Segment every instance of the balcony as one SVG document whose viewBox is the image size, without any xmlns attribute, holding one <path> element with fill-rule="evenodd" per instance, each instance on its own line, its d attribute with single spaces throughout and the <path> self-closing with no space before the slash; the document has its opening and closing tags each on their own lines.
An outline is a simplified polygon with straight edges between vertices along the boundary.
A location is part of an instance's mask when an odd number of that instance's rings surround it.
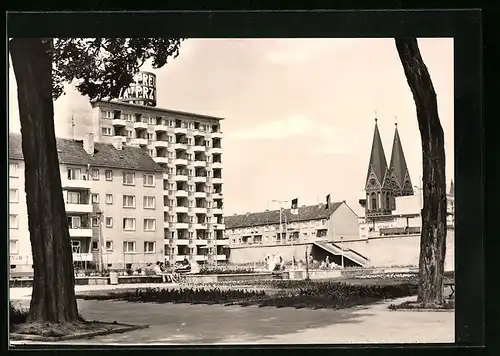
<svg viewBox="0 0 500 356">
<path fill-rule="evenodd" d="M 126 121 L 127 120 L 119 118 L 121 119 L 113 119 L 112 121 L 112 125 L 116 127 L 125 127 L 126 125 Z"/>
<path fill-rule="evenodd" d="M 212 162 L 212 167 L 213 169 L 222 168 L 222 163 L 220 162 Z"/>
<path fill-rule="evenodd" d="M 193 166 L 196 167 L 205 167 L 207 166 L 207 162 L 204 160 L 194 160 L 193 162 Z"/>
<path fill-rule="evenodd" d="M 168 158 L 166 157 L 155 157 L 153 158 L 156 163 L 167 164 L 168 162 Z"/>
<path fill-rule="evenodd" d="M 189 258 L 189 255 L 177 255 L 175 258 L 175 259 L 177 262 L 182 261 L 187 258 Z"/>
<path fill-rule="evenodd" d="M 178 172 L 175 176 L 174 174 L 174 181 L 187 181 L 187 173 L 182 172 Z"/>
<path fill-rule="evenodd" d="M 167 148 L 169 145 L 168 141 L 164 141 L 160 140 L 161 141 L 156 141 L 153 143 L 154 147 L 163 148 Z"/>
<path fill-rule="evenodd" d="M 193 151 L 196 152 L 205 152 L 205 146 L 203 145 L 196 145 L 194 146 L 193 147 Z"/>
<path fill-rule="evenodd" d="M 188 245 L 189 243 L 189 239 L 181 238 L 180 238 L 176 240 L 178 246 L 179 245 Z"/>
<path fill-rule="evenodd" d="M 69 230 L 70 236 L 71 238 L 82 237 L 86 237 L 91 238 L 92 236 L 92 228 L 88 227 L 89 228 L 71 228 L 70 226 Z"/>
<path fill-rule="evenodd" d="M 207 177 L 205 176 L 195 176 L 194 178 L 194 182 L 203 183 L 207 181 Z"/>
<path fill-rule="evenodd" d="M 225 261 L 226 259 L 226 255 L 217 255 L 217 261 Z"/>
<path fill-rule="evenodd" d="M 130 140 L 130 144 L 133 145 L 146 145 L 148 144 L 148 140 L 145 138 L 133 138 Z"/>
<path fill-rule="evenodd" d="M 223 133 L 220 131 L 216 132 L 212 132 L 211 134 L 213 139 L 214 138 L 220 138 L 220 140 L 223 136 Z"/>
<path fill-rule="evenodd" d="M 223 178 L 221 177 L 217 178 L 213 177 L 215 178 L 212 178 L 212 183 L 215 184 L 222 184 L 223 182 Z"/>
<path fill-rule="evenodd" d="M 206 192 L 194 192 L 195 199 L 196 198 L 205 198 L 207 194 Z"/>
<path fill-rule="evenodd" d="M 176 191 L 176 197 L 186 197 L 188 196 L 188 192 L 185 190 L 180 190 L 180 189 Z"/>
<path fill-rule="evenodd" d="M 174 164 L 177 165 L 187 165 L 188 163 L 187 158 L 177 158 L 174 160 Z"/>
<path fill-rule="evenodd" d="M 188 211 L 188 207 L 186 206 L 176 206 L 176 210 L 175 208 L 176 213 L 187 213 Z"/>
<path fill-rule="evenodd" d="M 198 214 L 202 213 L 206 213 L 207 212 L 207 208 L 205 207 L 196 207 L 192 210 L 194 210 L 194 213 Z"/>
<path fill-rule="evenodd" d="M 224 230 L 225 228 L 225 224 L 215 223 L 213 225 L 215 230 Z"/>
<path fill-rule="evenodd" d="M 195 239 L 194 242 L 195 245 L 200 246 L 198 245 L 204 246 L 208 244 L 208 240 L 206 239 Z"/>
<path fill-rule="evenodd" d="M 188 130 L 187 128 L 183 127 L 175 127 L 174 130 L 175 133 L 178 133 L 187 134 Z"/>
<path fill-rule="evenodd" d="M 188 147 L 188 143 L 186 142 L 178 142 L 173 145 L 175 150 L 186 150 Z"/>
<path fill-rule="evenodd" d="M 146 122 L 134 122 L 133 127 L 136 129 L 147 129 L 147 125 L 148 126 Z"/>
<path fill-rule="evenodd" d="M 221 199 L 223 196 L 222 192 L 213 192 L 212 195 L 213 199 Z"/>
<path fill-rule="evenodd" d="M 84 261 L 90 262 L 94 259 L 92 259 L 92 254 L 90 253 L 73 253 L 73 261 L 75 262 L 79 261 L 80 262 L 86 262 Z"/>
<path fill-rule="evenodd" d="M 168 126 L 167 125 L 163 125 L 159 124 L 161 125 L 155 125 L 155 131 L 160 132 L 166 132 L 168 130 Z"/>
<path fill-rule="evenodd" d="M 91 213 L 93 212 L 93 208 L 92 204 L 79 204 L 67 203 L 66 202 L 65 207 L 66 212 L 77 213 Z"/>
<path fill-rule="evenodd" d="M 62 179 L 61 184 L 62 182 L 62 189 L 70 189 L 87 190 L 91 188 L 92 181 L 90 180 L 76 179 L 68 179 L 67 177 Z"/>
<path fill-rule="evenodd" d="M 213 214 L 216 215 L 222 215 L 223 213 L 223 209 L 221 208 L 213 208 Z"/>
<path fill-rule="evenodd" d="M 185 222 L 178 222 L 174 223 L 174 228 L 179 229 L 188 229 L 189 225 L 189 223 Z M 176 211 L 177 213 L 177 210 Z"/>
</svg>

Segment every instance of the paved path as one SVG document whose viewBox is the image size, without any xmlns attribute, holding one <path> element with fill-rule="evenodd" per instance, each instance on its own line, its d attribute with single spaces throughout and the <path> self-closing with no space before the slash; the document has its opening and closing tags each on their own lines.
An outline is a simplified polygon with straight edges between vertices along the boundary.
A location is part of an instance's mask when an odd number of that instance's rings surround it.
<svg viewBox="0 0 500 356">
<path fill-rule="evenodd" d="M 135 324 L 149 324 L 150 328 L 125 333 L 97 337 L 90 340 L 79 340 L 63 342 L 73 344 L 104 344 L 108 345 L 155 344 L 302 344 L 369 343 L 441 343 L 454 342 L 454 312 L 419 312 L 391 311 L 386 308 L 389 304 L 411 299 L 411 297 L 369 306 L 340 310 L 321 309 L 317 310 L 265 307 L 215 306 L 181 304 L 130 303 L 118 301 L 104 301 L 78 300 L 81 315 L 88 320 L 114 321 Z"/>
</svg>

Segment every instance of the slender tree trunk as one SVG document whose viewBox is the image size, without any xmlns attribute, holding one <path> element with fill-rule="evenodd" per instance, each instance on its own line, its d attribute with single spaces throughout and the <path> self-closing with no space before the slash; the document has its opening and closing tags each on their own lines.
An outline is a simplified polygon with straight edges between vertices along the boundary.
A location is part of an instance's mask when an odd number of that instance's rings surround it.
<svg viewBox="0 0 500 356">
<path fill-rule="evenodd" d="M 74 275 L 69 231 L 62 192 L 61 181 L 54 127 L 52 91 L 52 61 L 50 40 L 17 38 L 10 41 L 10 52 L 18 89 L 18 99 L 22 138 L 22 145 L 25 167 L 25 188 L 27 200 L 28 221 L 32 251 L 34 272 L 33 291 L 27 322 L 46 322 L 61 323 L 77 321 L 79 319 L 74 287 Z"/>
<path fill-rule="evenodd" d="M 422 59 L 416 38 L 402 39 L 396 38 L 395 42 L 404 71 L 416 105 L 417 116 L 421 137 L 423 157 L 423 196 L 422 225 L 419 266 L 420 277 L 418 297 L 418 302 L 426 304 L 440 304 L 444 301 L 442 295 L 443 289 L 444 263 L 446 248 L 446 236 L 447 232 L 446 219 L 446 188 L 445 165 L 444 136 L 442 127 L 439 120 L 436 94 L 428 71 Z"/>
</svg>

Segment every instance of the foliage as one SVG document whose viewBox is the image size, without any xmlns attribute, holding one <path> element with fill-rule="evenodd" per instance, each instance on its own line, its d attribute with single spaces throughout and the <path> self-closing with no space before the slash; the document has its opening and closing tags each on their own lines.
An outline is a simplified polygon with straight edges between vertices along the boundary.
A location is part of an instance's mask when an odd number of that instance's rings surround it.
<svg viewBox="0 0 500 356">
<path fill-rule="evenodd" d="M 9 301 L 9 324 L 11 328 L 15 325 L 23 323 L 25 323 L 29 311 L 25 310 L 19 309 L 15 307 Z"/>
<path fill-rule="evenodd" d="M 406 301 L 402 303 L 398 304 L 390 304 L 387 309 L 393 310 L 426 309 L 443 310 L 451 310 L 455 308 L 455 300 L 446 300 L 441 304 L 431 304 L 419 303 L 412 301 Z"/>
<path fill-rule="evenodd" d="M 267 290 L 224 288 L 215 287 L 213 288 L 149 289 L 138 289 L 134 291 L 126 291 L 114 293 L 106 293 L 80 296 L 80 298 L 101 300 L 105 299 L 116 300 L 123 300 L 131 302 L 147 302 L 164 303 L 169 302 L 178 303 L 240 305 L 245 306 L 249 305 L 302 308 L 348 308 L 356 305 L 369 304 L 386 299 L 397 298 L 416 294 L 417 290 L 416 285 L 407 283 L 380 286 L 374 285 L 353 285 L 345 283 L 302 281 L 263 281 L 262 286 L 268 286 Z M 270 289 L 274 289 L 274 293 Z"/>
<path fill-rule="evenodd" d="M 162 68 L 167 62 L 169 57 L 177 58 L 182 39 L 176 38 L 59 38 L 53 40 L 52 52 L 53 60 L 53 69 L 52 73 L 53 83 L 53 96 L 54 100 L 64 93 L 64 82 L 70 82 L 77 81 L 76 87 L 81 94 L 86 95 L 91 99 L 117 98 L 121 90 L 129 86 L 133 80 L 133 76 L 148 59 L 152 59 L 153 68 Z"/>
</svg>

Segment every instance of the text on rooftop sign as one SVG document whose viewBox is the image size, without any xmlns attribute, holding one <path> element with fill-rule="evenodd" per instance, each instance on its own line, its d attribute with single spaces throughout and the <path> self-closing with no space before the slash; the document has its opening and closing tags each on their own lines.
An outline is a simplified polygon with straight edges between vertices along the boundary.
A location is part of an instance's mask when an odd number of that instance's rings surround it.
<svg viewBox="0 0 500 356">
<path fill-rule="evenodd" d="M 156 77 L 154 74 L 147 72 L 138 72 L 134 77 L 134 79 L 130 86 L 122 91 L 119 100 L 136 104 L 148 106 L 156 106 Z"/>
</svg>

